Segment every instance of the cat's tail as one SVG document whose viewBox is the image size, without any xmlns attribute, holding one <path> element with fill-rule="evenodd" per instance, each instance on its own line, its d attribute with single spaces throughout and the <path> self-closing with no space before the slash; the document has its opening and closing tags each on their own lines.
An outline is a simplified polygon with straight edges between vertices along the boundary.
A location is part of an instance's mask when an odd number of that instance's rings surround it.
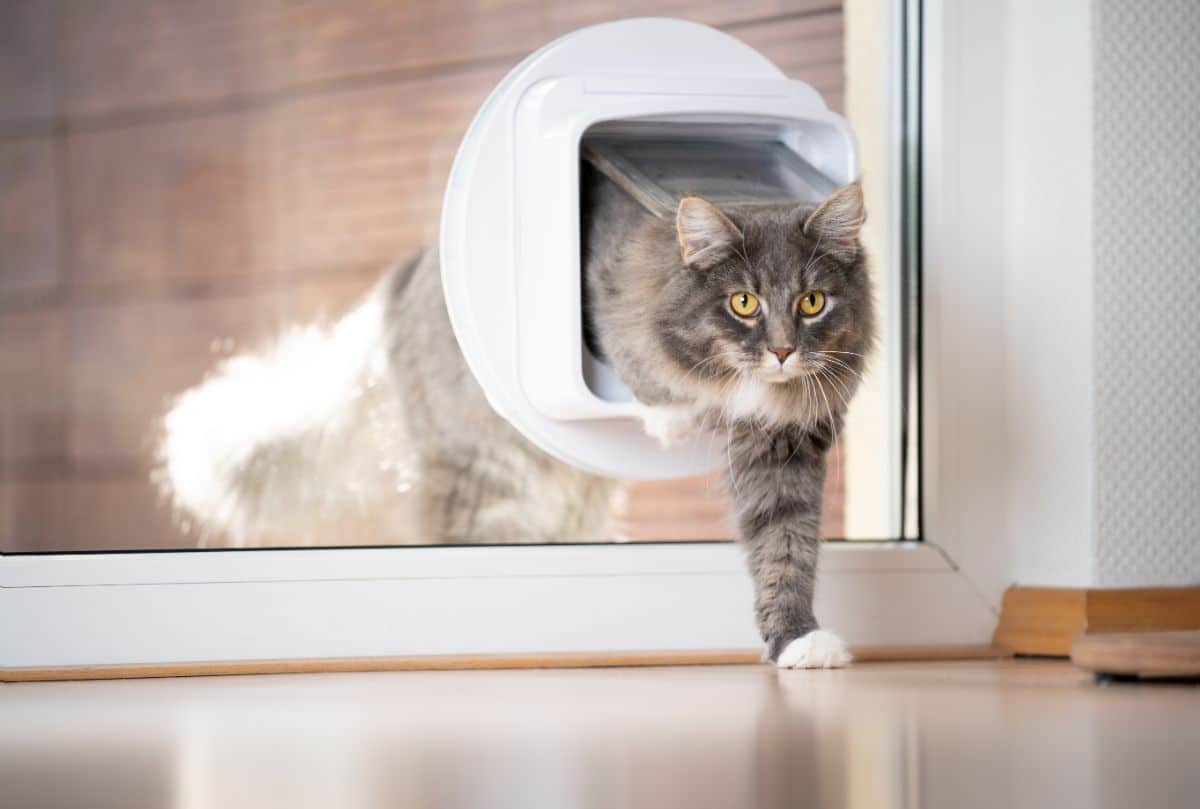
<svg viewBox="0 0 1200 809">
<path fill-rule="evenodd" d="M 410 487 L 414 467 L 406 458 L 399 399 L 388 370 L 387 280 L 332 327 L 307 326 L 291 328 L 264 350 L 232 357 L 221 363 L 204 381 L 180 395 L 164 419 L 157 474 L 161 488 L 185 522 L 195 528 L 202 544 L 309 544 L 331 529 L 346 529 L 370 515 L 384 518 L 397 493 Z"/>
</svg>

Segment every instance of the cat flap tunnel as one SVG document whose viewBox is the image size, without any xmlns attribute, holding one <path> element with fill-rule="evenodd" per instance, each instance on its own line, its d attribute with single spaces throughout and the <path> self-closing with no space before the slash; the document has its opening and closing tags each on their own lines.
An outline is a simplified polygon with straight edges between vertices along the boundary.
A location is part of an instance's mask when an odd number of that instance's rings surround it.
<svg viewBox="0 0 1200 809">
<path fill-rule="evenodd" d="M 466 361 L 494 409 L 535 445 L 565 462 L 604 475 L 632 478 L 670 478 L 702 473 L 724 464 L 724 442 L 703 434 L 666 449 L 643 430 L 637 403 L 613 371 L 590 353 L 584 335 L 581 235 L 584 231 L 580 178 L 583 164 L 605 175 L 654 215 L 674 218 L 681 197 L 699 195 L 719 206 L 771 202 L 817 203 L 858 177 L 857 148 L 848 122 L 828 109 L 815 89 L 787 77 L 772 62 L 734 37 L 702 25 L 670 19 L 632 19 L 585 28 L 558 39 L 525 59 L 500 82 L 477 113 L 456 155 L 445 195 L 441 233 L 442 279 L 451 322 Z"/>
</svg>

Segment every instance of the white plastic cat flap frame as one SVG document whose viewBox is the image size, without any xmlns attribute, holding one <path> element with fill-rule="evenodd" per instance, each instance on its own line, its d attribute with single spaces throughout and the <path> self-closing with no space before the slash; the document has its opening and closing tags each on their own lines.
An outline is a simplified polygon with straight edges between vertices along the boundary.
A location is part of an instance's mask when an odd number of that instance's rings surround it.
<svg viewBox="0 0 1200 809">
<path fill-rule="evenodd" d="M 736 38 L 702 25 L 669 19 L 633 19 L 586 28 L 559 39 L 525 59 L 499 85 L 482 106 L 459 148 L 445 195 L 441 235 L 442 278 L 451 321 L 466 360 L 495 410 L 538 447 L 567 462 L 601 474 L 632 478 L 670 478 L 705 472 L 724 462 L 721 442 L 705 437 L 665 450 L 641 430 L 636 402 L 611 371 L 589 354 L 583 342 L 579 165 L 583 152 L 607 154 L 636 175 L 638 158 L 654 161 L 655 149 L 638 148 L 648 143 L 668 144 L 685 158 L 692 143 L 694 161 L 675 160 L 676 176 L 646 196 L 653 199 L 686 188 L 704 189 L 702 167 L 694 181 L 678 176 L 679 166 L 704 166 L 705 156 L 723 150 L 730 155 L 760 154 L 797 167 L 798 185 L 784 183 L 801 202 L 805 180 L 817 196 L 858 178 L 857 150 L 850 127 L 807 84 L 787 79 L 774 64 Z"/>
</svg>

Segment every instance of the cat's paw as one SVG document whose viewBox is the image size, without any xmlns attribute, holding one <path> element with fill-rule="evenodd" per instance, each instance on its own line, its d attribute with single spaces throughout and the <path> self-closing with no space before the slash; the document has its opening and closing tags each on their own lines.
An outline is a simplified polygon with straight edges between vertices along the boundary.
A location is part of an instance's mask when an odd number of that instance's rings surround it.
<svg viewBox="0 0 1200 809">
<path fill-rule="evenodd" d="M 840 668 L 851 662 L 852 658 L 843 641 L 836 635 L 830 631 L 818 629 L 790 642 L 778 656 L 776 663 L 779 668 Z"/>
<path fill-rule="evenodd" d="M 662 447 L 667 448 L 678 445 L 694 434 L 696 430 L 695 414 L 688 408 L 667 405 L 643 406 L 638 409 L 645 433 L 655 439 Z"/>
</svg>

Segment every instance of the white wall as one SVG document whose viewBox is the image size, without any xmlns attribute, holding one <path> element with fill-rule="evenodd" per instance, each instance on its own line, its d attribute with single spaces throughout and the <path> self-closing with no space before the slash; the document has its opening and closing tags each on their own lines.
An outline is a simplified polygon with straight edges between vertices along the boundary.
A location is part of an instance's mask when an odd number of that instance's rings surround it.
<svg viewBox="0 0 1200 809">
<path fill-rule="evenodd" d="M 1094 525 L 1093 580 L 1100 585 L 1200 584 L 1200 353 L 1200 5 L 1193 0 L 1096 0 L 1094 7 L 1094 117 L 1093 184 L 1095 415 Z"/>
<path fill-rule="evenodd" d="M 1006 150 L 1000 163 L 1006 174 L 1002 235 L 1005 360 L 1005 457 L 1012 470 L 1007 491 L 1008 529 L 1013 577 L 1017 582 L 1053 586 L 1092 585 L 1094 420 L 1092 343 L 1094 322 L 1091 205 L 1092 162 L 1091 43 L 1089 0 L 1014 0 L 1006 5 L 1009 36 L 1005 40 L 1004 134 Z"/>
<path fill-rule="evenodd" d="M 1200 417 L 1199 329 L 1200 301 L 1200 161 L 1197 156 L 1200 4 L 1177 0 L 1152 4 L 1121 0 L 942 2 L 928 3 L 925 193 L 927 343 L 931 439 L 926 456 L 930 532 L 993 605 L 1010 584 L 1070 587 L 1200 583 Z"/>
</svg>

